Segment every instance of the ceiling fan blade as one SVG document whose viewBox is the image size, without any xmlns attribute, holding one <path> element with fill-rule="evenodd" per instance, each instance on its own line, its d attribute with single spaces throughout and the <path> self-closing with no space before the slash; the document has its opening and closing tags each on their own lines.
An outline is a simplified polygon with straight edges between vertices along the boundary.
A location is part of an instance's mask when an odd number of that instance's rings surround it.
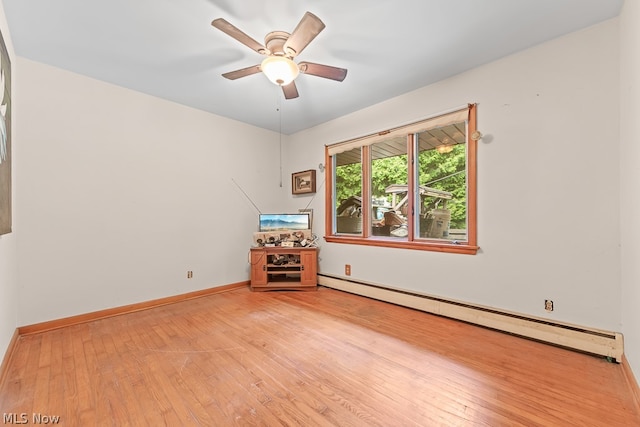
<svg viewBox="0 0 640 427">
<path fill-rule="evenodd" d="M 341 68 L 325 65 L 307 62 L 300 62 L 299 65 L 300 72 L 312 75 L 329 79 L 335 80 L 340 82 L 344 80 L 347 74 L 347 69 Z"/>
<path fill-rule="evenodd" d="M 227 21 L 223 18 L 219 18 L 212 21 L 211 25 L 225 33 L 260 54 L 265 55 L 269 55 L 270 53 L 267 48 Z"/>
<path fill-rule="evenodd" d="M 297 98 L 299 95 L 294 81 L 293 81 L 287 85 L 282 87 L 284 93 L 285 99 L 290 99 Z"/>
<path fill-rule="evenodd" d="M 288 38 L 283 47 L 284 52 L 291 57 L 294 57 L 302 52 L 305 47 L 325 28 L 325 25 L 317 16 L 307 11 L 301 20 Z"/>
<path fill-rule="evenodd" d="M 250 67 L 249 67 L 229 72 L 222 74 L 222 76 L 228 79 L 233 80 L 244 77 L 261 72 L 260 65 L 255 65 Z"/>
</svg>

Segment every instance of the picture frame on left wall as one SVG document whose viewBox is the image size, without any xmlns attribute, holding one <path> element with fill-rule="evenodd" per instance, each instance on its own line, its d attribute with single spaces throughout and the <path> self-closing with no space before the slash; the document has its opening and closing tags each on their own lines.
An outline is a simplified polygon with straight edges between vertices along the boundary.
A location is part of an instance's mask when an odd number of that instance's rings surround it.
<svg viewBox="0 0 640 427">
<path fill-rule="evenodd" d="M 293 173 L 292 176 L 292 194 L 307 194 L 316 192 L 316 171 L 312 169 L 313 170 L 309 170 Z"/>
<path fill-rule="evenodd" d="M 11 64 L 9 56 L 2 33 L 0 33 L 0 144 L 0 235 L 11 233 L 12 229 L 12 208 L 11 201 L 12 197 L 11 170 Z"/>
</svg>

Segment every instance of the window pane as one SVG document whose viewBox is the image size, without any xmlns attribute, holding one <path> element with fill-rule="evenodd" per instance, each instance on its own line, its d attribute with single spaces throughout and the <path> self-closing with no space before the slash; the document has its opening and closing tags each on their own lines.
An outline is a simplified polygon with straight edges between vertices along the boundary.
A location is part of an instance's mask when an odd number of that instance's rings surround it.
<svg viewBox="0 0 640 427">
<path fill-rule="evenodd" d="M 371 161 L 371 234 L 375 236 L 387 236 L 406 239 L 408 234 L 407 221 L 407 190 L 408 178 L 407 155 L 407 137 L 397 137 L 370 145 Z"/>
<path fill-rule="evenodd" d="M 416 134 L 417 153 L 416 169 L 420 195 L 416 195 L 416 237 L 431 239 L 441 239 L 461 241 L 467 241 L 467 222 L 466 131 L 466 122 L 459 122 L 454 124 L 432 129 Z"/>
<path fill-rule="evenodd" d="M 335 229 L 336 233 L 362 235 L 362 159 L 361 148 L 359 147 L 334 155 L 335 175 L 334 202 L 335 210 Z"/>
</svg>

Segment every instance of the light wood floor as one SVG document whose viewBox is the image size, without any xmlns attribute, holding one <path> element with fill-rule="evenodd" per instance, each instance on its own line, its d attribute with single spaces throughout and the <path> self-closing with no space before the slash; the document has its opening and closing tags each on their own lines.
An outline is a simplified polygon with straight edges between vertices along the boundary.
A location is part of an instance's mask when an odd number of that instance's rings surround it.
<svg viewBox="0 0 640 427">
<path fill-rule="evenodd" d="M 277 292 L 255 293 L 242 289 L 20 338 L 4 383 L 0 388 L 0 413 L 26 414 L 31 422 L 34 414 L 60 416 L 60 424 L 76 426 L 121 425 L 181 426 L 186 425 L 223 426 L 235 425 L 366 426 L 640 426 L 640 416 L 625 382 L 621 366 L 601 359 L 408 309 L 321 287 L 318 292 Z"/>
</svg>

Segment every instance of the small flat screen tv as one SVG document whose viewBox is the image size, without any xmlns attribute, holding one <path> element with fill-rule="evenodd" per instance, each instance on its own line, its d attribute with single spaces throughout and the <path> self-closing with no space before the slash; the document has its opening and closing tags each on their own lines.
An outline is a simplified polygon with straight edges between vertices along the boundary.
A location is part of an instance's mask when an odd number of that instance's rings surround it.
<svg viewBox="0 0 640 427">
<path fill-rule="evenodd" d="M 310 229 L 310 215 L 307 213 L 297 213 L 293 214 L 259 214 L 259 231 L 264 232 L 286 230 L 305 230 Z"/>
</svg>

